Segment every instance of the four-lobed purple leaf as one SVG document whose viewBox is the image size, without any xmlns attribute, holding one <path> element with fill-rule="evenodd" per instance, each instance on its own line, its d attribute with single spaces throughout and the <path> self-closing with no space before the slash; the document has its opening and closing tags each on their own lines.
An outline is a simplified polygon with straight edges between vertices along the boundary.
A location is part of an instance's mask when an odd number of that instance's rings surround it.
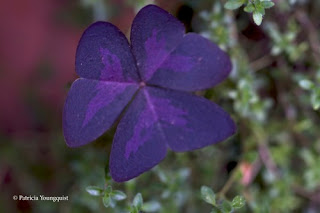
<svg viewBox="0 0 320 213">
<path fill-rule="evenodd" d="M 63 129 L 66 142 L 71 147 L 77 147 L 88 143 L 96 139 L 109 129 L 121 114 L 125 111 L 117 128 L 112 147 L 110 159 L 110 172 L 113 179 L 120 182 L 129 180 L 152 168 L 165 158 L 168 148 L 177 152 L 183 152 L 201 148 L 221 141 L 234 134 L 236 128 L 234 123 L 228 114 L 214 103 L 204 98 L 194 95 L 188 92 L 210 88 L 224 80 L 231 70 L 231 63 L 229 57 L 212 42 L 194 33 L 184 34 L 184 26 L 177 19 L 162 9 L 154 5 L 149 5 L 140 10 L 133 22 L 131 32 L 131 47 L 123 34 L 114 25 L 104 22 L 98 22 L 91 25 L 84 33 L 79 43 L 76 56 L 76 71 L 80 78 L 74 82 L 70 90 L 65 104 L 63 116 Z"/>
</svg>

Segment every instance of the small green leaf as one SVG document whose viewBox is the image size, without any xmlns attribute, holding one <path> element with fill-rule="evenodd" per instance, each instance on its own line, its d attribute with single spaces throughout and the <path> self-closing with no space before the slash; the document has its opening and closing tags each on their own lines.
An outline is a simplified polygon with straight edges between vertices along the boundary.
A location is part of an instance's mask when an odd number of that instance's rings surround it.
<svg viewBox="0 0 320 213">
<path fill-rule="evenodd" d="M 234 210 L 233 209 L 232 207 L 228 201 L 223 201 L 222 205 L 221 206 L 221 211 L 224 213 L 230 213 Z"/>
<path fill-rule="evenodd" d="M 237 9 L 243 5 L 243 1 L 241 0 L 231 0 L 233 1 L 229 0 L 231 1 L 226 2 L 224 6 L 226 9 L 233 10 Z"/>
<path fill-rule="evenodd" d="M 111 192 L 110 195 L 114 200 L 118 201 L 126 199 L 127 196 L 126 195 L 124 192 L 117 190 L 115 190 Z"/>
<path fill-rule="evenodd" d="M 213 205 L 214 207 L 216 204 L 215 195 L 212 189 L 206 186 L 202 186 L 201 189 L 201 196 L 204 201 L 208 203 Z"/>
<path fill-rule="evenodd" d="M 234 197 L 231 203 L 232 207 L 236 209 L 242 208 L 245 204 L 245 200 L 243 196 L 239 196 L 239 195 L 235 197 Z"/>
<path fill-rule="evenodd" d="M 220 213 L 219 209 L 213 208 L 215 209 L 212 209 L 210 213 Z"/>
<path fill-rule="evenodd" d="M 265 8 L 260 5 L 255 5 L 255 11 L 256 13 L 260 13 L 262 16 L 265 15 Z"/>
<path fill-rule="evenodd" d="M 309 90 L 313 88 L 314 86 L 313 82 L 309 81 L 311 80 L 304 79 L 299 81 L 299 86 L 304 89 L 307 90 Z"/>
<path fill-rule="evenodd" d="M 110 207 L 114 208 L 116 205 L 116 204 L 115 200 L 111 197 L 110 198 Z"/>
<path fill-rule="evenodd" d="M 218 208 L 214 207 L 211 211 L 210 213 L 221 213 L 221 212 Z"/>
<path fill-rule="evenodd" d="M 268 9 L 274 6 L 275 4 L 273 2 L 269 1 L 262 1 L 261 4 L 265 9 Z"/>
<path fill-rule="evenodd" d="M 257 26 L 261 25 L 263 17 L 261 13 L 257 12 L 254 12 L 253 15 L 254 23 L 255 21 L 256 25 L 259 25 Z"/>
<path fill-rule="evenodd" d="M 156 173 L 160 179 L 161 182 L 166 183 L 167 183 L 169 178 L 168 177 L 163 171 L 164 170 L 162 170 L 158 167 L 155 168 Z"/>
<path fill-rule="evenodd" d="M 274 55 L 279 55 L 282 51 L 281 47 L 277 46 L 273 46 L 271 50 L 271 54 Z"/>
<path fill-rule="evenodd" d="M 134 197 L 133 204 L 133 205 L 139 209 L 140 210 L 143 204 L 143 199 L 141 193 L 139 193 Z"/>
<path fill-rule="evenodd" d="M 147 202 L 143 204 L 141 209 L 146 212 L 156 212 L 160 210 L 161 208 L 161 204 L 159 202 L 155 201 L 150 201 L 148 202 Z"/>
<path fill-rule="evenodd" d="M 254 5 L 252 3 L 248 3 L 246 7 L 244 7 L 244 11 L 248 13 L 252 13 L 255 9 Z"/>
<path fill-rule="evenodd" d="M 177 174 L 179 178 L 179 179 L 183 180 L 187 179 L 190 175 L 191 171 L 190 173 L 190 169 L 186 168 L 184 168 L 180 169 L 177 173 Z"/>
<path fill-rule="evenodd" d="M 93 186 L 89 186 L 85 188 L 87 189 L 86 190 L 90 195 L 95 196 L 99 196 L 103 195 L 103 189 L 99 188 L 101 187 Z"/>
<path fill-rule="evenodd" d="M 139 213 L 139 209 L 138 211 L 137 207 L 133 206 L 134 207 L 131 207 L 130 213 Z"/>
<path fill-rule="evenodd" d="M 314 110 L 318 110 L 320 107 L 320 89 L 318 88 L 314 90 L 311 96 L 311 102 Z"/>
<path fill-rule="evenodd" d="M 110 205 L 111 207 L 111 199 L 109 195 L 105 195 L 102 199 L 104 205 L 107 209 Z"/>
</svg>

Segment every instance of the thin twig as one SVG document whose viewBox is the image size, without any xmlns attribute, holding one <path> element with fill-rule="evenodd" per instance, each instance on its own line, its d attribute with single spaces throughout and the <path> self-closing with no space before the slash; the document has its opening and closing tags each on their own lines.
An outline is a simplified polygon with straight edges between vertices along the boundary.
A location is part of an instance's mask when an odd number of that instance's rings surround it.
<svg viewBox="0 0 320 213">
<path fill-rule="evenodd" d="M 320 191 L 318 190 L 317 190 L 313 192 L 308 191 L 302 187 L 297 185 L 293 185 L 292 188 L 294 192 L 298 195 L 307 199 L 311 201 L 319 204 L 320 202 Z"/>
<path fill-rule="evenodd" d="M 237 169 L 238 171 L 239 166 L 237 166 L 233 171 L 231 175 L 220 191 L 217 194 L 218 196 L 222 198 L 225 198 L 225 195 L 229 190 L 233 184 L 236 179 Z"/>
<path fill-rule="evenodd" d="M 273 59 L 269 54 L 267 55 L 266 55 L 250 63 L 249 66 L 253 71 L 258 71 L 272 64 L 273 63 Z"/>
<path fill-rule="evenodd" d="M 295 16 L 297 19 L 305 29 L 307 32 L 307 33 L 311 48 L 313 52 L 313 56 L 316 61 L 320 61 L 320 42 L 318 39 L 318 32 L 316 28 L 314 26 L 312 22 L 304 11 L 300 10 L 299 10 L 295 12 Z"/>
<path fill-rule="evenodd" d="M 272 158 L 268 147 L 265 143 L 261 143 L 260 145 L 259 143 L 258 151 L 261 159 L 264 164 L 269 171 L 278 178 L 280 178 L 280 173 L 277 167 Z"/>
<path fill-rule="evenodd" d="M 273 160 L 267 144 L 267 140 L 265 135 L 262 135 L 263 130 L 259 128 L 256 128 L 254 132 L 255 135 L 258 141 L 258 149 L 259 155 L 261 159 L 263 164 L 264 164 L 268 171 L 272 173 L 275 177 L 280 178 L 281 176 L 279 170 L 277 166 Z"/>
</svg>

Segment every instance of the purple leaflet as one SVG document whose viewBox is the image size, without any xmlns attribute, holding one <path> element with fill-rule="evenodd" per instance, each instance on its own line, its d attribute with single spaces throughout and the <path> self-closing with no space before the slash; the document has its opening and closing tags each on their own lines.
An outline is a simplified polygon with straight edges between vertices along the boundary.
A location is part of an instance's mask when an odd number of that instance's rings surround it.
<svg viewBox="0 0 320 213">
<path fill-rule="evenodd" d="M 140 90 L 122 119 L 117 128 L 112 147 L 110 158 L 110 172 L 113 179 L 118 182 L 125 181 L 137 176 L 147 170 L 158 164 L 166 156 L 167 148 L 165 141 L 166 138 L 157 122 L 157 118 L 153 111 L 153 105 L 150 105 L 143 90 Z"/>
<path fill-rule="evenodd" d="M 72 147 L 80 146 L 88 143 L 94 140 L 100 136 L 111 127 L 114 122 L 131 99 L 133 95 L 138 89 L 137 85 L 130 83 L 122 83 L 108 82 L 85 79 L 77 79 L 72 85 L 65 103 L 63 117 L 63 127 L 65 139 L 68 145 Z"/>
<path fill-rule="evenodd" d="M 155 5 L 150 5 L 142 8 L 133 21 L 131 33 L 131 48 L 123 34 L 112 23 L 98 22 L 90 26 L 84 33 L 79 43 L 76 56 L 76 71 L 81 78 L 75 81 L 70 90 L 65 104 L 63 116 L 63 129 L 66 142 L 71 147 L 81 146 L 94 140 L 108 130 L 125 108 L 129 104 L 117 128 L 112 147 L 110 158 L 110 172 L 113 179 L 119 182 L 129 180 L 150 169 L 164 159 L 168 149 L 179 152 L 188 151 L 204 147 L 226 139 L 234 133 L 236 129 L 235 124 L 227 113 L 218 106 L 210 101 L 187 92 L 212 87 L 225 79 L 231 70 L 230 58 L 214 44 L 202 37 L 193 33 L 184 34 L 184 27 L 178 20 L 168 13 Z"/>
<path fill-rule="evenodd" d="M 139 78 L 136 64 L 126 37 L 121 33 L 119 29 L 110 23 L 102 22 L 96 22 L 86 29 L 81 38 L 77 49 L 76 58 L 76 71 L 81 78 L 74 82 L 70 90 L 64 107 L 63 118 L 63 128 L 65 139 L 68 145 L 74 147 L 86 144 L 96 139 L 109 129 L 132 98 L 138 87 Z"/>
<path fill-rule="evenodd" d="M 231 63 L 229 58 L 219 47 L 208 40 L 194 33 L 187 33 L 177 47 L 173 50 L 167 58 L 157 69 L 148 83 L 168 88 L 185 91 L 195 91 L 210 88 L 224 80 L 228 75 L 231 70 Z"/>
<path fill-rule="evenodd" d="M 166 42 L 164 38 L 157 39 L 158 31 L 154 30 L 153 29 L 151 37 L 149 37 L 145 43 L 146 60 L 144 66 L 140 69 L 144 70 L 143 75 L 143 79 L 146 80 L 150 79 L 156 70 L 159 66 L 165 59 L 168 55 L 168 51 L 165 48 L 165 46 Z"/>
<path fill-rule="evenodd" d="M 136 58 L 139 71 L 143 81 L 147 82 L 154 72 L 176 46 L 183 37 L 185 30 L 183 24 L 174 17 L 167 12 L 160 8 L 154 5 L 149 5 L 140 10 L 136 16 L 133 22 L 131 30 L 131 38 L 132 51 Z"/>
<path fill-rule="evenodd" d="M 110 23 L 104 22 L 96 22 L 86 29 L 81 38 L 77 49 L 76 58 L 76 71 L 79 76 L 84 78 L 108 81 L 123 82 L 138 82 L 139 79 L 135 61 L 130 49 L 129 43 L 123 33 L 116 27 Z"/>
<path fill-rule="evenodd" d="M 227 113 L 214 103 L 206 99 L 188 93 L 152 87 L 147 87 L 148 94 L 152 100 L 155 113 L 159 119 L 158 120 L 163 132 L 166 137 L 166 142 L 171 149 L 175 151 L 188 151 L 204 147 L 205 146 L 219 142 L 234 134 L 235 130 L 235 124 Z M 161 105 L 157 104 L 157 100 L 167 100 Z"/>
<path fill-rule="evenodd" d="M 90 101 L 87 105 L 87 110 L 82 124 L 82 128 L 84 128 L 88 123 L 100 110 L 109 105 L 124 92 L 127 87 L 128 86 L 124 84 L 112 83 L 114 82 L 108 83 L 103 82 L 96 85 L 93 91 L 95 95 Z"/>
</svg>

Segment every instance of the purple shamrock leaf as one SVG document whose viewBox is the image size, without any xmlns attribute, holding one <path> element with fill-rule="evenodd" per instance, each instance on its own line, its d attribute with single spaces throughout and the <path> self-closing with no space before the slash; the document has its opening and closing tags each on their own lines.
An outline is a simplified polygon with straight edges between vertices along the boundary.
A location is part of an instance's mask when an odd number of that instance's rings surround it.
<svg viewBox="0 0 320 213">
<path fill-rule="evenodd" d="M 84 33 L 79 43 L 76 58 L 76 71 L 81 78 L 75 81 L 70 90 L 65 104 L 63 118 L 63 127 L 65 139 L 69 146 L 74 147 L 86 144 L 96 139 L 109 129 L 128 104 L 128 106 L 117 128 L 112 147 L 110 159 L 110 172 L 113 179 L 119 182 L 126 181 L 135 177 L 157 165 L 165 156 L 168 148 L 174 151 L 179 152 L 194 150 L 219 142 L 234 134 L 236 128 L 234 123 L 228 114 L 222 109 L 211 101 L 194 95 L 189 92 L 212 87 L 225 79 L 231 70 L 231 65 L 229 57 L 213 43 L 202 37 L 193 33 L 184 34 L 184 27 L 176 18 L 155 5 L 148 5 L 141 10 L 134 19 L 131 31 L 131 47 L 123 34 L 114 25 L 104 22 L 98 22 L 90 26 Z"/>
</svg>

